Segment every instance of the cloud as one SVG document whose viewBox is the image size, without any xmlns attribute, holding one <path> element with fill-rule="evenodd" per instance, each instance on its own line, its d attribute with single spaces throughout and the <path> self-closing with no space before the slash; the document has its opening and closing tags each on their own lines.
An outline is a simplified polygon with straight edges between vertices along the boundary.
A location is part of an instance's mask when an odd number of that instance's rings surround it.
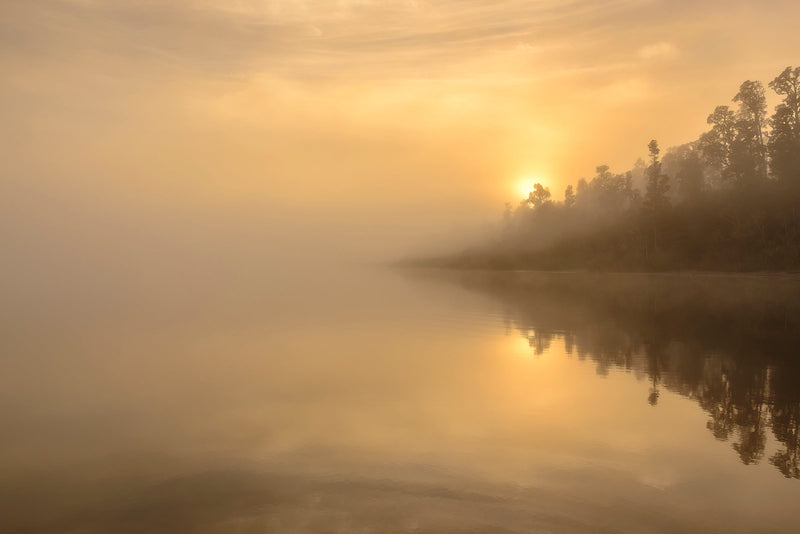
<svg viewBox="0 0 800 534">
<path fill-rule="evenodd" d="M 648 60 L 673 59 L 679 55 L 679 50 L 674 44 L 667 42 L 659 42 L 641 47 L 638 51 L 638 55 L 641 59 Z"/>
<path fill-rule="evenodd" d="M 546 168 L 559 189 L 602 161 L 621 168 L 636 159 L 649 139 L 656 137 L 666 146 L 695 138 L 700 132 L 686 126 L 729 98 L 744 76 L 767 80 L 792 62 L 786 52 L 797 49 L 800 38 L 790 25 L 800 10 L 799 6 L 776 13 L 753 5 L 720 21 L 716 4 L 641 0 L 199 0 L 41 0 L 24 2 L 0 1 L 0 65 L 7 81 L 0 90 L 0 109 L 9 119 L 0 129 L 0 137 L 19 157 L 5 159 L 5 176 L 13 164 L 21 182 L 40 175 L 57 184 L 79 179 L 126 189 L 119 197 L 162 196 L 168 177 L 175 197 L 188 204 L 192 198 L 279 198 L 282 204 L 308 205 L 306 192 L 323 186 L 294 186 L 314 176 L 325 176 L 325 201 L 354 197 L 390 167 L 397 176 L 419 177 L 406 196 L 416 202 L 422 188 L 435 183 L 432 199 L 481 190 L 483 204 L 504 200 L 491 181 L 524 169 Z M 269 168 L 269 189 L 259 183 Z M 127 165 L 137 172 L 116 173 Z M 742 65 L 754 66 L 743 75 Z"/>
<path fill-rule="evenodd" d="M 628 106 L 634 103 L 650 98 L 653 92 L 650 84 L 645 80 L 636 78 L 615 81 L 599 88 L 591 94 L 592 98 L 596 101 L 608 105 L 617 105 Z"/>
<path fill-rule="evenodd" d="M 469 73 L 474 61 L 516 52 L 520 42 L 534 50 L 560 51 L 547 62 L 562 61 L 561 67 L 576 67 L 569 51 L 582 48 L 581 59 L 596 50 L 596 41 L 609 42 L 610 31 L 644 0 L 582 0 L 566 3 L 554 0 L 521 1 L 445 0 L 434 2 L 402 0 L 375 1 L 371 0 L 238 0 L 234 1 L 180 0 L 170 2 L 115 0 L 43 0 L 0 5 L 0 39 L 7 52 L 54 57 L 62 51 L 106 57 L 213 74 L 232 75 L 270 72 L 296 79 L 315 79 L 346 77 L 393 78 L 452 76 L 457 69 Z"/>
</svg>

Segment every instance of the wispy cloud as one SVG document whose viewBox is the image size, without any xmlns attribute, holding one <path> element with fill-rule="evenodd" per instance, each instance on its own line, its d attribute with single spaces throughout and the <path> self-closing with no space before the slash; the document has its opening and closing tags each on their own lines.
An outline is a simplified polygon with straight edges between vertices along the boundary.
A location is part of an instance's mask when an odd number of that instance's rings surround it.
<svg viewBox="0 0 800 534">
<path fill-rule="evenodd" d="M 605 161 L 621 170 L 644 152 L 647 141 L 656 137 L 665 147 L 697 137 L 712 106 L 726 102 L 742 79 L 766 79 L 793 61 L 800 39 L 795 27 L 800 5 L 786 0 L 770 0 L 770 6 L 735 0 L 291 0 L 0 0 L 0 110 L 8 119 L 0 129 L 0 139 L 20 148 L 30 161 L 49 162 L 55 176 L 74 164 L 73 175 L 100 176 L 86 163 L 95 160 L 111 169 L 136 168 L 137 188 L 148 175 L 156 185 L 164 174 L 155 165 L 169 165 L 171 176 L 184 176 L 187 192 L 207 184 L 209 198 L 231 190 L 238 175 L 243 198 L 251 199 L 265 168 L 274 169 L 266 195 L 308 199 L 296 184 L 323 175 L 314 188 L 329 187 L 322 199 L 351 197 L 340 192 L 364 190 L 389 167 L 406 181 L 415 176 L 417 188 L 452 180 L 441 186 L 442 196 L 469 190 L 490 190 L 498 175 L 545 168 L 557 188 Z M 308 158 L 309 146 L 317 146 L 317 157 Z M 352 157 L 341 157 L 345 146 Z"/>
<path fill-rule="evenodd" d="M 659 42 L 641 47 L 638 51 L 638 56 L 643 59 L 647 60 L 656 59 L 673 59 L 679 55 L 679 49 L 674 44 L 667 42 Z"/>
<path fill-rule="evenodd" d="M 351 74 L 363 68 L 373 77 L 413 74 L 435 76 L 444 66 L 452 76 L 452 65 L 467 63 L 476 58 L 519 50 L 519 46 L 564 50 L 584 48 L 604 37 L 602 31 L 611 27 L 631 9 L 642 4 L 643 0 L 560 1 L 412 0 L 374 1 L 370 0 L 242 1 L 177 0 L 172 2 L 110 0 L 42 0 L 38 2 L 8 3 L 0 8 L 4 12 L 0 26 L 0 36 L 10 49 L 26 48 L 28 53 L 51 53 L 64 50 L 87 51 L 124 58 L 172 62 L 182 67 L 228 72 L 271 71 L 299 77 L 333 75 L 345 68 Z"/>
</svg>

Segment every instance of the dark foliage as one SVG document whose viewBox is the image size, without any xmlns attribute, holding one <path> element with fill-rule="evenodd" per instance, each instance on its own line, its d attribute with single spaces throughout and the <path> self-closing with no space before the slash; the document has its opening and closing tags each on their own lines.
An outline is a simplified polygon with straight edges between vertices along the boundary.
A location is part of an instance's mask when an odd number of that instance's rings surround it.
<svg viewBox="0 0 800 534">
<path fill-rule="evenodd" d="M 516 209 L 508 205 L 502 231 L 494 243 L 426 263 L 461 268 L 651 270 L 695 269 L 729 271 L 776 270 L 800 270 L 800 85 L 800 68 L 788 67 L 768 85 L 783 99 L 771 117 L 767 118 L 765 89 L 759 81 L 745 81 L 733 99 L 739 109 L 719 105 L 707 119 L 712 128 L 695 141 L 666 151 L 662 158 L 656 140 L 649 142 L 649 164 L 640 161 L 631 171 L 615 175 L 606 165 L 598 166 L 594 177 L 567 188 L 564 202 L 552 201 L 549 190 L 539 184 Z"/>
</svg>

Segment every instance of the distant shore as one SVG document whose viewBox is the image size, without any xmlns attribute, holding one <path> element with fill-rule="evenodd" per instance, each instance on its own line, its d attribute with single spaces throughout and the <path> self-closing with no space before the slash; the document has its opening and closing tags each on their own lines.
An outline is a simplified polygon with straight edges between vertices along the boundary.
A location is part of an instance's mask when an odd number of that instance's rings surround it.
<svg viewBox="0 0 800 534">
<path fill-rule="evenodd" d="M 462 262 L 459 255 L 422 258 L 411 258 L 393 262 L 389 265 L 396 268 L 464 272 L 511 273 L 521 274 L 528 273 L 553 274 L 571 274 L 645 276 L 683 276 L 700 277 L 704 276 L 715 277 L 773 278 L 800 279 L 800 270 L 771 269 L 749 270 L 676 268 L 656 270 L 638 269 L 576 268 L 559 268 L 519 267 L 493 264 L 489 261 L 485 264 L 470 262 Z"/>
</svg>

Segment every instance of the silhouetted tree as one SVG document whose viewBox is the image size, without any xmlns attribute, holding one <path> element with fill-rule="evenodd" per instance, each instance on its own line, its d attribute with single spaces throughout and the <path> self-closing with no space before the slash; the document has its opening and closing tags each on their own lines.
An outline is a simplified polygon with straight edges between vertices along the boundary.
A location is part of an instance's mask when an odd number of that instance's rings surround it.
<svg viewBox="0 0 800 534">
<path fill-rule="evenodd" d="M 783 99 L 767 121 L 765 92 L 761 82 L 745 81 L 733 99 L 738 104 L 735 111 L 726 106 L 717 106 L 707 119 L 711 128 L 696 141 L 668 149 L 663 155 L 655 139 L 649 145 L 649 163 L 639 160 L 631 171 L 619 174 L 612 172 L 608 165 L 599 165 L 592 179 L 582 179 L 565 190 L 563 203 L 553 201 L 548 190 L 539 183 L 515 211 L 506 213 L 506 231 L 501 242 L 502 250 L 470 252 L 470 263 L 536 268 L 668 269 L 683 268 L 741 270 L 767 269 L 800 270 L 800 68 L 788 67 L 769 84 Z M 644 185 L 644 199 L 635 184 Z M 540 209 L 556 205 L 562 209 Z"/>
<path fill-rule="evenodd" d="M 795 131 L 793 112 L 786 106 L 781 103 L 776 109 L 770 120 L 772 127 L 768 145 L 768 152 L 771 165 L 771 172 L 774 177 L 783 183 L 796 185 L 800 177 L 800 141 Z"/>
<path fill-rule="evenodd" d="M 768 150 L 772 176 L 786 184 L 800 185 L 800 66 L 794 69 L 788 67 L 770 83 L 769 87 L 783 97 L 782 103 L 776 107 L 775 112 L 770 120 L 772 131 L 769 137 Z"/>
<path fill-rule="evenodd" d="M 793 118 L 793 125 L 796 132 L 800 130 L 800 67 L 793 68 L 787 66 L 782 73 L 769 83 L 769 87 L 773 89 L 777 94 L 784 97 L 783 103 L 789 110 Z"/>
<path fill-rule="evenodd" d="M 667 193 L 669 190 L 669 177 L 661 172 L 661 163 L 659 160 L 660 149 L 656 140 L 651 140 L 648 147 L 650 158 L 650 164 L 647 170 L 647 186 L 645 200 L 645 205 L 649 210 L 656 211 L 662 209 L 668 204 Z"/>
<path fill-rule="evenodd" d="M 588 183 L 586 179 L 582 178 L 578 180 L 577 185 L 577 192 L 576 190 L 577 197 L 581 197 L 585 195 L 588 189 Z"/>
<path fill-rule="evenodd" d="M 739 92 L 734 96 L 733 101 L 739 104 L 736 125 L 736 134 L 731 153 L 731 162 L 739 185 L 751 185 L 755 180 L 766 177 L 766 150 L 763 133 L 766 113 L 766 97 L 762 82 L 748 80 L 741 84 Z"/>
<path fill-rule="evenodd" d="M 640 156 L 635 162 L 630 172 L 632 179 L 632 185 L 634 189 L 644 189 L 646 186 L 646 169 L 647 165 L 643 159 Z"/>
<path fill-rule="evenodd" d="M 662 172 L 674 178 L 679 199 L 685 202 L 696 200 L 703 192 L 705 188 L 705 167 L 699 152 L 696 147 L 697 143 L 689 143 L 668 150 L 662 159 Z"/>
<path fill-rule="evenodd" d="M 584 178 L 578 182 L 576 202 L 584 211 L 592 212 L 603 215 L 618 215 L 631 207 L 638 197 L 637 192 L 634 188 L 631 173 L 621 174 L 612 174 L 608 165 L 601 165 L 596 167 L 596 175 L 588 183 Z"/>
<path fill-rule="evenodd" d="M 715 170 L 719 185 L 724 185 L 730 183 L 732 177 L 731 168 L 731 153 L 736 137 L 736 124 L 735 113 L 726 106 L 717 106 L 712 114 L 708 116 L 707 123 L 712 125 L 711 130 L 701 135 L 699 142 L 700 149 L 710 167 Z"/>
<path fill-rule="evenodd" d="M 551 194 L 548 188 L 544 187 L 541 183 L 536 183 L 534 186 L 534 190 L 529 194 L 528 201 L 534 208 L 539 208 L 549 203 L 550 202 Z"/>
<path fill-rule="evenodd" d="M 702 193 L 705 187 L 704 178 L 704 169 L 702 161 L 696 150 L 692 150 L 681 160 L 675 176 L 678 186 L 678 191 L 681 197 L 685 201 L 690 201 L 699 197 Z"/>
<path fill-rule="evenodd" d="M 649 228 L 649 238 L 645 243 L 645 259 L 649 259 L 651 251 L 655 252 L 658 248 L 658 239 L 661 215 L 664 209 L 668 204 L 667 193 L 669 189 L 669 177 L 661 172 L 661 163 L 659 159 L 660 150 L 656 140 L 651 140 L 648 146 L 650 162 L 646 172 L 647 178 L 647 186 L 644 204 L 648 217 L 644 222 Z"/>
<path fill-rule="evenodd" d="M 565 195 L 564 204 L 566 208 L 571 208 L 575 205 L 576 201 L 576 196 L 572 185 L 568 185 L 565 191 Z"/>
</svg>

